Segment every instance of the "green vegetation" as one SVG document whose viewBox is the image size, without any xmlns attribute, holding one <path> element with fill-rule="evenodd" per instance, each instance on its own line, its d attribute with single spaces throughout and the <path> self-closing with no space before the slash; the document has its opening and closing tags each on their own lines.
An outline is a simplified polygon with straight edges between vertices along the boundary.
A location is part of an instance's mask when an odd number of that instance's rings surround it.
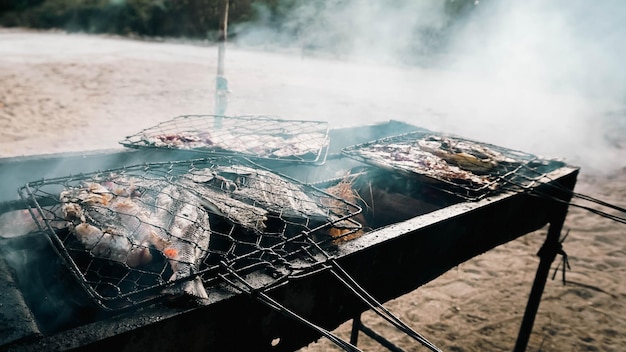
<svg viewBox="0 0 626 352">
<path fill-rule="evenodd" d="M 43 29 L 62 29 L 75 32 L 104 33 L 127 35 L 181 37 L 215 39 L 219 22 L 222 0 L 0 0 L 0 26 L 11 27 L 23 27 Z M 349 1 L 347 0 L 230 0 L 229 23 L 233 25 L 255 20 L 260 20 L 271 27 L 290 30 L 297 30 L 297 28 L 280 28 L 284 19 L 294 14 L 294 9 L 304 6 L 318 8 L 323 8 L 329 4 L 336 6 Z M 468 0 L 446 0 L 446 11 L 453 15 L 463 14 L 473 2 Z"/>
<path fill-rule="evenodd" d="M 108 33 L 124 35 L 132 34 L 144 36 L 167 36 L 174 37 L 211 38 L 215 36 L 219 23 L 221 1 L 215 0 L 12 0 L 0 0 L 0 25 L 7 27 L 24 27 L 44 29 L 60 29 L 93 33 Z M 230 21 L 237 22 L 250 20 L 253 13 L 250 0 L 244 1 L 231 1 L 229 16 Z"/>
</svg>

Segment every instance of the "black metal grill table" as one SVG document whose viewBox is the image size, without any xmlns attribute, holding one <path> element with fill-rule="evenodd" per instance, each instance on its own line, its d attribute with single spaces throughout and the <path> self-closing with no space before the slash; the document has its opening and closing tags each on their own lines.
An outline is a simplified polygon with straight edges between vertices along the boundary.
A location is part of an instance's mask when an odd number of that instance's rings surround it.
<svg viewBox="0 0 626 352">
<path fill-rule="evenodd" d="M 390 179 L 406 180 L 405 175 L 370 167 L 340 154 L 344 148 L 385 137 L 423 130 L 405 124 L 391 122 L 386 124 L 331 130 L 328 159 L 324 165 L 281 165 L 272 169 L 302 182 L 320 187 L 329 180 L 343 175 L 346 170 L 359 170 L 362 184 L 374 186 L 371 196 L 376 202 L 399 208 L 397 218 L 390 220 L 385 213 L 363 213 L 370 225 L 359 238 L 339 243 L 332 249 L 318 253 L 331 255 L 303 275 L 294 275 L 276 285 L 264 286 L 263 277 L 252 272 L 245 280 L 252 288 L 239 281 L 239 289 L 222 281 L 208 287 L 208 305 L 174 306 L 161 302 L 119 312 L 107 312 L 92 306 L 80 294 L 81 290 L 45 237 L 39 232 L 2 239 L 3 279 L 1 297 L 13 297 L 12 302 L 1 307 L 8 324 L 19 321 L 30 322 L 13 327 L 10 334 L 3 335 L 0 344 L 6 350 L 52 350 L 65 349 L 88 350 L 103 346 L 120 350 L 147 348 L 155 350 L 186 349 L 193 350 L 210 349 L 292 351 L 318 339 L 321 333 L 267 305 L 259 304 L 256 294 L 266 295 L 274 302 L 329 331 L 371 307 L 354 297 L 354 292 L 337 282 L 337 278 L 326 264 L 335 263 L 378 301 L 385 302 L 414 290 L 464 261 L 549 224 L 548 236 L 541 252 L 541 262 L 522 325 L 517 350 L 524 350 L 550 265 L 560 248 L 559 236 L 579 169 L 557 162 L 544 162 L 539 171 L 510 183 L 508 187 L 471 201 L 450 193 L 443 182 L 436 188 L 414 180 L 389 184 Z M 158 150 L 98 151 L 89 155 L 52 155 L 0 160 L 0 173 L 5 183 L 0 191 L 2 212 L 24 209 L 24 202 L 15 201 L 17 189 L 30 179 L 51 179 L 69 174 L 87 173 L 140 164 L 175 160 L 180 155 Z M 403 210 L 394 197 L 383 199 L 376 190 L 402 198 Z M 236 276 L 223 275 L 225 279 L 234 280 Z"/>
</svg>

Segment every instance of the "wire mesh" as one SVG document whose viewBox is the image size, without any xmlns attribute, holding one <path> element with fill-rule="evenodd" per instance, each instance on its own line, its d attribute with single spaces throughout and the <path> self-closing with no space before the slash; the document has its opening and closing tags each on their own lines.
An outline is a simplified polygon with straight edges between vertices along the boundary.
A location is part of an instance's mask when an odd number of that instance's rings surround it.
<svg viewBox="0 0 626 352">
<path fill-rule="evenodd" d="M 220 275 L 231 270 L 248 279 L 255 287 L 266 288 L 311 272 L 330 258 L 334 239 L 330 234 L 332 229 L 340 228 L 346 236 L 361 226 L 350 218 L 360 212 L 360 208 L 339 198 L 285 176 L 274 173 L 248 160 L 223 156 L 196 160 L 138 165 L 92 173 L 31 182 L 19 190 L 21 197 L 31 205 L 29 210 L 40 227 L 49 237 L 56 250 L 89 296 L 101 307 L 110 310 L 120 310 L 172 296 L 206 298 L 206 288 L 223 282 Z"/>
<path fill-rule="evenodd" d="M 463 138 L 424 131 L 418 131 L 376 140 L 344 148 L 342 154 L 370 165 L 397 172 L 417 179 L 425 185 L 447 192 L 466 200 L 479 200 L 490 194 L 506 189 L 532 187 L 546 173 L 565 165 L 559 161 L 541 159 L 531 154 L 504 148 Z"/>
<path fill-rule="evenodd" d="M 176 150 L 186 150 L 200 153 L 243 154 L 247 157 L 252 158 L 288 162 L 323 164 L 327 155 L 329 139 L 328 135 L 329 129 L 328 123 L 320 121 L 285 120 L 261 116 L 241 116 L 233 117 L 206 115 L 187 115 L 177 117 L 141 131 L 134 135 L 127 137 L 119 143 L 127 147 L 136 148 L 152 148 Z"/>
</svg>

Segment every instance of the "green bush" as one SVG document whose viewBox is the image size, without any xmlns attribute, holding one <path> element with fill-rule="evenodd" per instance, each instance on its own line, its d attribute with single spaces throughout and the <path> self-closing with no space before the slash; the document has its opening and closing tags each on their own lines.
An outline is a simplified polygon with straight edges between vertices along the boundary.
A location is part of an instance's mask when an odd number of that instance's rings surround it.
<svg viewBox="0 0 626 352">
<path fill-rule="evenodd" d="M 15 26 L 46 29 L 57 28 L 73 31 L 82 31 L 92 33 L 136 34 L 150 36 L 183 36 L 197 38 L 213 37 L 218 28 L 220 15 L 219 1 L 215 0 L 20 0 L 12 2 L 8 0 L 0 0 L 0 25 L 11 27 Z M 253 17 L 250 0 L 232 2 L 229 14 L 229 21 L 249 20 Z"/>
<path fill-rule="evenodd" d="M 92 33 L 107 33 L 129 35 L 204 38 L 215 39 L 218 27 L 223 0 L 0 0 L 0 26 L 48 29 L 54 28 Z M 352 0 L 230 0 L 229 17 L 229 24 L 235 25 L 240 23 L 257 21 L 282 33 L 295 33 L 318 20 L 314 13 L 346 3 Z M 472 7 L 473 0 L 445 0 L 446 12 L 451 17 L 461 18 Z M 302 9 L 309 10 L 309 17 L 300 13 Z M 405 0 L 390 0 L 391 5 L 395 1 Z M 434 32 L 433 36 L 440 35 Z"/>
</svg>

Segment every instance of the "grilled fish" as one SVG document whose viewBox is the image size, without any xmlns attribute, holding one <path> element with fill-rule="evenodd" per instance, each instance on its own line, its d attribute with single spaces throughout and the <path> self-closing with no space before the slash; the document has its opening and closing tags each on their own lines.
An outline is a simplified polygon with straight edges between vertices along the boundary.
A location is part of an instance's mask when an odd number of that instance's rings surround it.
<svg viewBox="0 0 626 352">
<path fill-rule="evenodd" d="M 214 213 L 241 225 L 246 228 L 258 230 L 262 232 L 266 227 L 266 222 L 268 218 L 268 211 L 260 207 L 236 199 L 231 196 L 230 181 L 223 178 L 207 169 L 205 169 L 186 175 L 180 180 L 182 184 L 188 187 L 200 196 L 202 205 Z"/>
<path fill-rule="evenodd" d="M 207 256 L 210 236 L 210 226 L 207 212 L 201 205 L 201 199 L 184 188 L 178 186 L 170 185 L 161 191 L 157 197 L 156 212 L 157 217 L 161 220 L 163 225 L 167 230 L 169 245 L 161 250 L 168 259 L 173 271 L 171 281 L 191 276 L 198 270 L 203 259 Z M 199 276 L 190 281 L 185 281 L 179 286 L 170 287 L 166 292 L 173 295 L 184 294 L 204 299 L 209 298 Z"/>
<path fill-rule="evenodd" d="M 152 259 L 151 248 L 160 251 L 167 259 L 173 272 L 168 281 L 182 280 L 182 284 L 177 284 L 167 289 L 166 293 L 174 295 L 185 294 L 200 298 L 207 298 L 207 294 L 199 278 L 184 282 L 184 278 L 192 276 L 198 269 L 201 262 L 207 254 L 210 234 L 208 216 L 198 197 L 180 187 L 164 181 L 150 180 L 134 180 L 130 178 L 118 177 L 106 182 L 98 183 L 87 183 L 75 188 L 65 190 L 60 194 L 64 219 L 69 222 L 69 229 L 90 253 L 95 256 L 125 264 L 132 268 L 149 263 Z"/>
<path fill-rule="evenodd" d="M 213 170 L 206 169 L 196 171 L 211 177 L 211 181 L 217 184 L 222 188 L 228 190 L 232 198 L 248 203 L 275 213 L 283 214 L 287 213 L 293 216 L 316 217 L 323 217 L 327 216 L 325 211 L 295 183 L 289 181 L 272 172 L 243 166 L 229 167 L 224 166 Z"/>
<path fill-rule="evenodd" d="M 502 154 L 486 146 L 471 142 L 448 137 L 434 136 L 430 136 L 418 141 L 418 147 L 422 150 L 433 154 L 441 158 L 452 165 L 455 165 L 462 169 L 478 174 L 486 174 L 492 171 L 497 167 L 499 162 L 513 162 Z"/>
<path fill-rule="evenodd" d="M 153 242 L 160 243 L 160 237 L 156 236 L 156 230 L 149 223 L 149 213 L 138 204 L 127 198 L 118 196 L 102 185 L 97 183 L 90 183 L 78 188 L 65 190 L 60 194 L 63 216 L 69 223 L 69 229 L 76 237 L 94 256 L 115 261 L 126 264 L 130 267 L 135 267 L 148 262 L 152 259 L 148 245 Z"/>
<path fill-rule="evenodd" d="M 237 167 L 224 167 L 219 169 L 220 174 L 226 179 L 230 180 L 230 186 L 233 190 L 233 197 L 245 201 L 251 202 L 282 217 L 307 218 L 319 223 L 324 223 L 335 220 L 336 216 L 327 209 L 323 207 L 303 190 L 300 185 L 274 173 L 260 169 L 239 166 Z"/>
<path fill-rule="evenodd" d="M 299 184 L 272 172 L 240 165 L 236 166 L 223 166 L 211 169 L 196 169 L 187 175 L 188 179 L 199 189 L 204 200 L 213 203 L 222 213 L 245 226 L 264 230 L 264 222 L 270 213 L 284 219 L 309 219 L 314 226 L 332 222 L 337 227 L 354 227 L 354 223 L 337 220 L 342 216 L 322 204 L 304 192 L 303 188 Z"/>
</svg>

